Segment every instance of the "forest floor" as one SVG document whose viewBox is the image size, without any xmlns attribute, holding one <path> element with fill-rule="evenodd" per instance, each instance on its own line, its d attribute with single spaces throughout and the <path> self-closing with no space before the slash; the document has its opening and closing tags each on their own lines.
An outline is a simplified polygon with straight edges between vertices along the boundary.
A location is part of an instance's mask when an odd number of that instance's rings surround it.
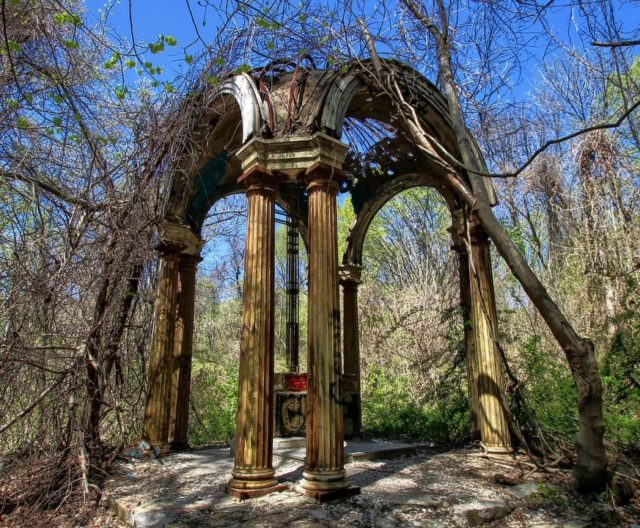
<svg viewBox="0 0 640 528">
<path fill-rule="evenodd" d="M 576 528 L 621 526 L 640 528 L 640 501 L 637 495 L 632 503 L 624 507 L 614 506 L 605 499 L 586 501 L 569 493 L 567 486 L 567 472 L 531 474 L 524 457 L 488 458 L 478 449 L 440 449 L 420 445 L 415 455 L 391 460 L 357 461 L 345 465 L 350 483 L 361 487 L 361 494 L 321 505 L 295 492 L 295 486 L 302 476 L 303 464 L 298 460 L 274 456 L 276 474 L 281 482 L 289 485 L 291 489 L 265 497 L 241 502 L 231 498 L 222 491 L 234 464 L 228 448 L 201 449 L 168 455 L 160 460 L 127 460 L 116 465 L 113 477 L 105 482 L 101 506 L 68 513 L 60 512 L 29 523 L 30 528 L 41 526 L 56 526 L 72 528 L 161 528 L 253 527 L 309 528 L 368 527 L 376 528 L 419 527 L 443 528 L 484 525 L 494 527 Z M 6 518 L 6 524 L 0 519 L 1 526 L 23 526 Z"/>
</svg>

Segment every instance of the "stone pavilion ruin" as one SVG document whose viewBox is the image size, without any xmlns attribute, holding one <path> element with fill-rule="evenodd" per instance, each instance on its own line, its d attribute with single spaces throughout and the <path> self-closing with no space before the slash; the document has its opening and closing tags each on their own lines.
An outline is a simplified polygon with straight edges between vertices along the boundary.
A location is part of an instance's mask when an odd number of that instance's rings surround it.
<svg viewBox="0 0 640 528">
<path fill-rule="evenodd" d="M 439 169 L 410 143 L 387 95 L 376 87 L 370 63 L 353 63 L 346 72 L 298 67 L 274 67 L 228 77 L 206 94 L 194 134 L 196 145 L 174 170 L 158 251 L 159 275 L 143 437 L 153 446 L 187 447 L 187 437 L 196 272 L 203 243 L 199 234 L 211 204 L 231 194 L 245 191 L 248 202 L 242 314 L 240 376 L 234 470 L 226 491 L 242 499 L 281 490 L 272 466 L 274 426 L 274 276 L 275 209 L 277 203 L 295 222 L 288 223 L 289 273 L 287 289 L 287 360 L 290 370 L 297 370 L 298 316 L 297 238 L 299 230 L 308 247 L 308 350 L 306 412 L 306 461 L 301 490 L 320 501 L 358 492 L 344 477 L 345 413 L 348 421 L 347 434 L 360 433 L 360 380 L 358 298 L 364 238 L 375 213 L 397 193 L 416 186 L 427 186 L 439 191 L 451 211 L 452 250 L 458 254 L 473 435 L 479 436 L 487 452 L 508 453 L 512 449 L 506 413 L 501 403 L 503 384 L 502 362 L 493 337 L 497 328 L 489 239 L 473 214 L 441 182 Z M 444 99 L 435 86 L 411 68 L 389 60 L 385 66 L 393 70 L 403 92 L 441 148 L 456 159 L 461 159 Z M 359 157 L 343 141 L 343 128 L 348 120 L 375 120 L 395 131 Z M 355 215 L 343 256 L 338 254 L 336 200 L 338 193 L 350 193 Z M 487 193 L 493 195 L 491 184 L 486 180 Z"/>
</svg>

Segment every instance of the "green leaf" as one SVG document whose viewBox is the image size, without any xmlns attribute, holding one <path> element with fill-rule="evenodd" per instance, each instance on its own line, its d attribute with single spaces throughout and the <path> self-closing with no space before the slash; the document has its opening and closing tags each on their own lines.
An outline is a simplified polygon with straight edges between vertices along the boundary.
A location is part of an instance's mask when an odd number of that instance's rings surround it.
<svg viewBox="0 0 640 528">
<path fill-rule="evenodd" d="M 125 86 L 119 86 L 115 88 L 115 93 L 116 97 L 120 100 L 123 100 L 128 92 L 128 88 Z"/>
<path fill-rule="evenodd" d="M 13 40 L 9 40 L 7 44 L 9 49 L 10 50 L 14 52 L 20 52 L 22 48 L 20 44 L 17 42 Z"/>
<path fill-rule="evenodd" d="M 62 121 L 61 117 L 57 116 L 56 116 L 54 117 L 53 117 L 52 121 L 55 126 L 59 127 L 62 125 Z"/>
<path fill-rule="evenodd" d="M 164 36 L 164 43 L 165 41 L 167 45 L 172 46 L 172 47 L 177 45 L 177 41 L 175 37 L 171 36 Z"/>
<path fill-rule="evenodd" d="M 118 52 L 114 52 L 108 61 L 107 60 L 104 64 L 105 69 L 113 69 L 118 62 L 120 58 L 120 54 Z"/>
<path fill-rule="evenodd" d="M 207 78 L 207 84 L 211 86 L 215 86 L 219 84 L 219 79 L 211 75 L 210 74 Z"/>
<path fill-rule="evenodd" d="M 66 12 L 61 12 L 53 14 L 53 19 L 55 23 L 60 25 L 63 24 L 70 24 L 76 27 L 80 27 L 82 23 L 82 20 L 80 16 L 74 13 L 70 13 L 65 11 Z"/>
<path fill-rule="evenodd" d="M 159 42 L 149 44 L 149 49 L 151 53 L 156 54 L 162 52 L 164 49 L 164 42 L 162 41 L 157 41 Z"/>
<path fill-rule="evenodd" d="M 5 99 L 5 104 L 7 104 L 10 108 L 15 109 L 18 107 L 18 104 L 16 100 L 12 98 L 7 98 L 9 99 Z"/>
<path fill-rule="evenodd" d="M 251 66 L 246 63 L 243 63 L 235 70 L 236 74 L 246 73 L 250 71 L 251 71 Z"/>
<path fill-rule="evenodd" d="M 164 91 L 168 93 L 174 93 L 175 91 L 174 87 L 169 83 L 165 83 L 163 87 Z"/>
<path fill-rule="evenodd" d="M 270 26 L 269 22 L 260 17 L 256 17 L 256 21 L 257 25 L 265 29 L 269 29 L 271 27 Z"/>
<path fill-rule="evenodd" d="M 25 129 L 29 128 L 30 124 L 29 120 L 25 117 L 23 116 L 19 116 L 16 121 L 16 125 L 21 129 Z"/>
<path fill-rule="evenodd" d="M 58 104 L 62 104 L 64 100 L 62 96 L 55 94 L 52 96 L 54 103 Z"/>
<path fill-rule="evenodd" d="M 274 44 L 273 40 L 269 40 L 266 45 L 267 49 L 272 50 L 275 48 L 275 42 Z"/>
<path fill-rule="evenodd" d="M 136 64 L 135 60 L 129 59 L 125 61 L 125 66 L 128 68 L 134 68 Z"/>
<path fill-rule="evenodd" d="M 225 63 L 225 59 L 222 57 L 218 57 L 216 60 L 216 64 L 221 67 L 224 67 Z"/>
<path fill-rule="evenodd" d="M 192 64 L 193 60 L 193 56 L 188 54 L 185 54 L 184 59 L 187 64 Z"/>
<path fill-rule="evenodd" d="M 65 39 L 65 47 L 68 49 L 78 49 L 79 45 L 78 42 L 75 41 L 71 39 Z"/>
</svg>

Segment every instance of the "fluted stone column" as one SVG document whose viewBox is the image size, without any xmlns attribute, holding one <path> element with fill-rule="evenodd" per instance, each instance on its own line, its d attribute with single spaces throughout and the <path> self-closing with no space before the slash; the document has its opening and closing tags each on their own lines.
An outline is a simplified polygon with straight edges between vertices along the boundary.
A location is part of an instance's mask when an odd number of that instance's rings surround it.
<svg viewBox="0 0 640 528">
<path fill-rule="evenodd" d="M 343 297 L 343 350 L 344 380 L 343 384 L 345 405 L 348 409 L 345 418 L 345 437 L 358 436 L 361 431 L 361 399 L 360 370 L 359 332 L 358 309 L 358 287 L 361 283 L 361 266 L 350 264 L 339 267 L 339 281 L 342 287 Z"/>
<path fill-rule="evenodd" d="M 507 417 L 501 402 L 501 396 L 503 389 L 503 367 L 501 357 L 493 338 L 497 330 L 497 318 L 491 264 L 489 240 L 481 226 L 475 226 L 471 234 L 472 255 L 476 276 L 470 266 L 471 317 L 475 340 L 473 366 L 477 380 L 479 426 L 483 445 L 487 452 L 499 454 L 512 452 L 511 441 Z"/>
<path fill-rule="evenodd" d="M 189 405 L 192 359 L 193 332 L 196 276 L 197 265 L 201 258 L 194 255 L 180 255 L 179 268 L 179 286 L 174 336 L 174 346 L 173 350 L 174 358 L 173 389 L 175 396 L 172 409 L 170 425 L 170 431 L 173 431 L 171 446 L 172 450 L 182 450 L 188 447 L 187 437 L 188 431 Z"/>
<path fill-rule="evenodd" d="M 478 385 L 477 367 L 475 360 L 475 347 L 474 334 L 471 319 L 471 290 L 468 253 L 464 245 L 460 244 L 452 247 L 458 253 L 460 283 L 460 298 L 464 330 L 465 352 L 470 410 L 470 435 L 473 440 L 480 439 Z"/>
<path fill-rule="evenodd" d="M 308 369 L 306 449 L 306 462 L 301 485 L 304 494 L 320 500 L 327 500 L 357 492 L 346 480 L 344 471 L 343 412 L 340 383 L 341 371 L 339 332 L 339 310 L 336 201 L 338 187 L 336 176 L 324 167 L 315 165 L 307 173 L 309 180 L 308 190 L 309 272 L 308 322 Z"/>
<path fill-rule="evenodd" d="M 179 257 L 171 247 L 160 246 L 159 267 L 155 313 L 155 319 L 148 376 L 148 387 L 143 430 L 143 437 L 152 447 L 168 448 L 170 431 L 170 417 L 172 402 L 174 327 L 174 319 L 176 307 L 179 273 Z"/>
<path fill-rule="evenodd" d="M 247 196 L 248 204 L 242 320 L 240 352 L 239 395 L 237 418 L 235 462 L 232 478 L 226 488 L 227 493 L 242 499 L 280 491 L 286 487 L 277 485 L 272 464 L 273 412 L 274 296 L 274 264 L 275 182 L 269 172 L 255 167 L 241 178 L 248 186 Z"/>
</svg>

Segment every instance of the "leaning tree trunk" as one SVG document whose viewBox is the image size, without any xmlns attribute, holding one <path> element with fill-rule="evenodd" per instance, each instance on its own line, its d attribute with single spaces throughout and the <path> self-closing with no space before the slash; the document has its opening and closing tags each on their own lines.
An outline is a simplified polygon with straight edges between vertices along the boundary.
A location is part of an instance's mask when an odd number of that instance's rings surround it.
<svg viewBox="0 0 640 528">
<path fill-rule="evenodd" d="M 587 492 L 602 489 L 606 483 L 607 460 L 603 441 L 604 429 L 601 382 L 595 355 L 593 342 L 578 335 L 531 269 L 522 255 L 494 215 L 488 202 L 482 198 L 476 200 L 476 209 L 479 220 L 493 241 L 497 249 L 543 318 L 565 353 L 573 377 L 578 391 L 579 430 L 575 441 L 577 458 L 574 473 L 575 486 L 581 491 Z"/>
<path fill-rule="evenodd" d="M 496 248 L 550 329 L 565 354 L 578 391 L 579 430 L 575 442 L 577 459 L 573 474 L 575 487 L 583 492 L 603 489 L 606 483 L 607 462 L 603 439 L 604 433 L 601 381 L 596 360 L 593 342 L 579 336 L 530 267 L 524 257 L 493 213 L 481 175 L 468 172 L 474 195 L 465 195 L 467 205 L 475 211 L 481 224 L 495 244 Z M 450 65 L 449 51 L 444 42 L 438 41 L 438 51 L 440 71 L 454 129 L 465 166 L 480 173 L 484 169 L 473 147 L 472 141 L 464 123 Z"/>
<path fill-rule="evenodd" d="M 575 443 L 577 459 L 573 474 L 575 487 L 582 492 L 603 489 L 606 484 L 607 459 L 603 441 L 604 429 L 601 382 L 592 342 L 578 335 L 529 266 L 526 260 L 493 213 L 481 174 L 484 168 L 464 121 L 452 70 L 448 31 L 448 20 L 443 0 L 436 0 L 440 27 L 419 9 L 413 0 L 402 0 L 403 4 L 434 38 L 438 60 L 439 74 L 447 101 L 452 125 L 464 164 L 467 168 L 472 191 L 454 174 L 448 174 L 444 181 L 476 214 L 480 223 L 548 326 L 564 352 L 578 391 L 579 428 Z M 409 127 L 414 140 L 427 152 L 434 152 L 421 130 L 420 124 L 415 118 L 413 125 Z"/>
</svg>

